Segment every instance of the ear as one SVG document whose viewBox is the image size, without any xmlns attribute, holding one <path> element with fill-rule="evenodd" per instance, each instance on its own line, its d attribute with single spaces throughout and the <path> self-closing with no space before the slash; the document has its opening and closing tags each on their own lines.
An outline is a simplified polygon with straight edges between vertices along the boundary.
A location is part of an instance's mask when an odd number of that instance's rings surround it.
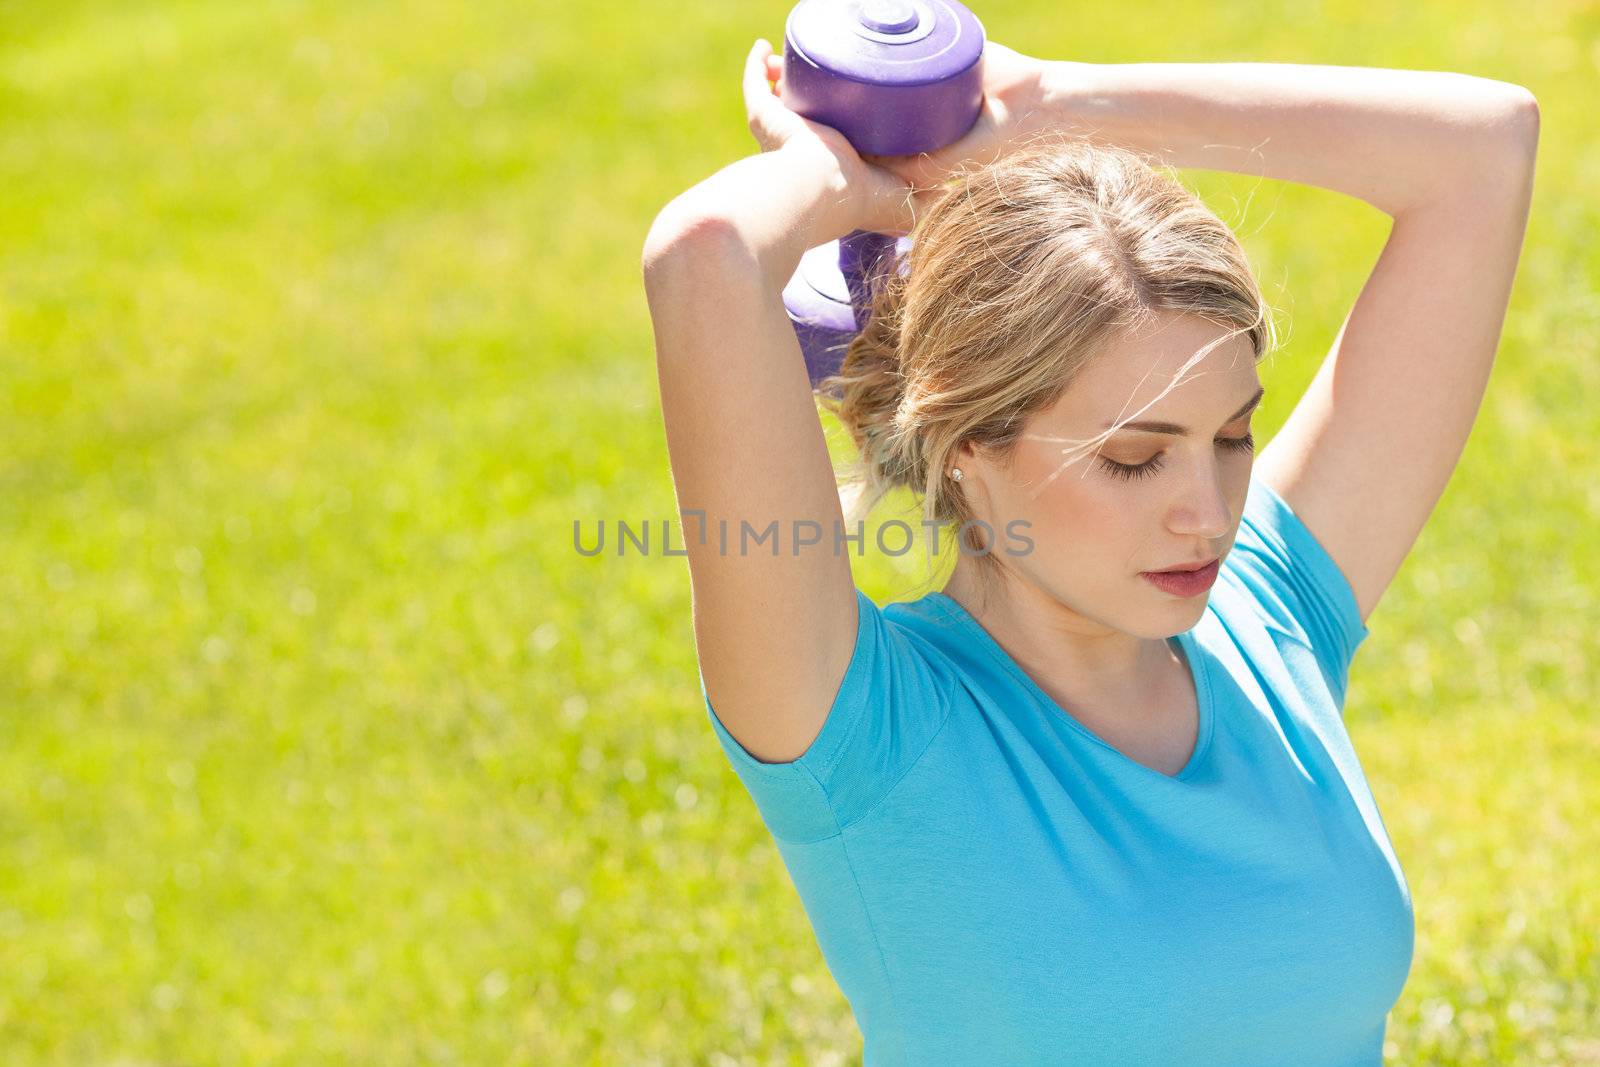
<svg viewBox="0 0 1600 1067">
<path fill-rule="evenodd" d="M 978 476 L 982 458 L 979 450 L 969 442 L 959 446 L 951 452 L 945 466 L 946 478 L 948 482 L 951 469 L 960 468 L 964 477 L 958 482 L 954 482 L 971 506 L 980 513 L 988 508 L 988 497 Z"/>
</svg>

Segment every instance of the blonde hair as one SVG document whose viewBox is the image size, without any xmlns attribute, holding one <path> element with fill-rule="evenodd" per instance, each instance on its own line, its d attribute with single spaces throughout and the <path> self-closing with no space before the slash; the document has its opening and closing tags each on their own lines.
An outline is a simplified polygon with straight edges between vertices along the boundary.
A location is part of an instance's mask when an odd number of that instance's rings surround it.
<svg viewBox="0 0 1600 1067">
<path fill-rule="evenodd" d="M 817 383 L 819 398 L 852 437 L 860 457 L 846 469 L 840 498 L 850 525 L 862 520 L 887 493 L 903 485 L 921 494 L 924 523 L 967 523 L 978 518 L 946 468 L 952 453 L 968 441 L 1003 464 L 1009 460 L 1031 415 L 1051 407 L 1119 330 L 1136 328 L 1158 312 L 1191 312 L 1230 330 L 1218 343 L 1247 332 L 1258 363 L 1278 344 L 1268 307 L 1236 235 L 1189 189 L 1131 150 L 1056 136 L 1027 145 L 952 180 L 916 222 L 907 262 L 884 256 L 875 275 L 870 322 L 847 346 L 839 372 Z M 1063 467 L 1077 454 L 1097 448 L 1116 427 L 1067 449 Z M 975 556 L 985 573 L 996 565 L 990 552 Z"/>
</svg>

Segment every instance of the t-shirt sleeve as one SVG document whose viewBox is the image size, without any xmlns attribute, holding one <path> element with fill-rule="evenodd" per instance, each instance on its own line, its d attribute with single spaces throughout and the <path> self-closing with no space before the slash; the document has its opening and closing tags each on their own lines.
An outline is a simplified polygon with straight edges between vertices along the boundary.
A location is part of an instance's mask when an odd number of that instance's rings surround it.
<svg viewBox="0 0 1600 1067">
<path fill-rule="evenodd" d="M 1342 705 L 1346 690 L 1350 663 L 1369 630 L 1362 621 L 1352 587 L 1331 556 L 1273 487 L 1252 476 L 1239 530 L 1225 565 L 1234 572 L 1267 623 L 1309 647 L 1331 692 Z"/>
<path fill-rule="evenodd" d="M 768 827 L 776 838 L 795 842 L 818 841 L 835 835 L 871 810 L 898 783 L 932 741 L 948 715 L 954 678 L 951 665 L 926 643 L 890 618 L 864 593 L 857 588 L 858 622 L 852 657 L 820 733 L 805 752 L 793 761 L 768 763 L 755 758 L 727 731 L 712 705 L 701 675 L 701 690 L 713 731 Z"/>
</svg>

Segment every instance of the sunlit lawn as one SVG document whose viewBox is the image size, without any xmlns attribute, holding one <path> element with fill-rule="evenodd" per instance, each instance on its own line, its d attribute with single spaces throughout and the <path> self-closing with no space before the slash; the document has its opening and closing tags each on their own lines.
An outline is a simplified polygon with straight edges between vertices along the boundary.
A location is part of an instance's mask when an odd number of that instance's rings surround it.
<svg viewBox="0 0 1600 1067">
<path fill-rule="evenodd" d="M 399 1063 L 524 1064 L 859 1064 L 861 1042 L 767 831 L 713 739 L 699 696 L 683 560 L 578 556 L 571 524 L 676 518 L 637 257 L 652 214 L 676 192 L 755 147 L 744 128 L 736 75 L 752 38 L 780 39 L 787 5 L 0 3 L 0 1061 L 6 1064 Z M 1600 8 L 1435 0 L 1402 6 L 1297 3 L 976 6 L 992 37 L 1036 55 L 1097 61 L 1260 59 L 1459 70 L 1528 84 L 1541 99 L 1544 132 L 1533 222 L 1492 388 L 1454 481 L 1377 614 L 1353 672 L 1347 718 L 1415 898 L 1417 958 L 1388 1030 L 1392 1064 L 1600 1064 L 1600 794 L 1594 628 L 1600 567 L 1584 548 L 1600 514 L 1596 181 Z M 1259 426 L 1281 425 L 1382 247 L 1384 219 L 1364 204 L 1323 191 L 1195 172 L 1188 177 L 1244 238 L 1287 335 Z M 880 601 L 905 595 L 924 578 L 912 556 L 858 562 L 857 580 Z"/>
</svg>

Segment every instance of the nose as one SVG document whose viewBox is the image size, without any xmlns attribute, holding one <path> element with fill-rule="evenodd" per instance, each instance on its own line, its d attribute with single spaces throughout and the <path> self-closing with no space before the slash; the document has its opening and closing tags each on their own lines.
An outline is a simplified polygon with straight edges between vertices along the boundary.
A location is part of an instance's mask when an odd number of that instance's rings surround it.
<svg viewBox="0 0 1600 1067">
<path fill-rule="evenodd" d="M 1200 473 L 1185 485 L 1184 492 L 1174 511 L 1173 530 L 1177 533 L 1217 540 L 1226 536 L 1231 528 L 1232 516 L 1222 485 L 1220 467 L 1215 463 L 1200 465 Z"/>
</svg>

